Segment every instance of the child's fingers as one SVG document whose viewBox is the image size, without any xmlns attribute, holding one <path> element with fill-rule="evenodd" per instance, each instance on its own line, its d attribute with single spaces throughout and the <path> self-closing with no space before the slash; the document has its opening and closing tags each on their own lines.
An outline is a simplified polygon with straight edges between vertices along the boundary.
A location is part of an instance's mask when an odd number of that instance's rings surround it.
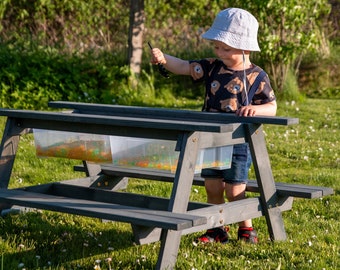
<svg viewBox="0 0 340 270">
<path fill-rule="evenodd" d="M 244 106 L 240 108 L 236 111 L 236 115 L 239 116 L 255 116 L 256 112 L 256 110 L 251 106 Z"/>
<path fill-rule="evenodd" d="M 152 55 L 151 63 L 156 64 L 164 62 L 164 56 L 162 52 L 157 48 L 153 48 L 151 51 Z"/>
</svg>

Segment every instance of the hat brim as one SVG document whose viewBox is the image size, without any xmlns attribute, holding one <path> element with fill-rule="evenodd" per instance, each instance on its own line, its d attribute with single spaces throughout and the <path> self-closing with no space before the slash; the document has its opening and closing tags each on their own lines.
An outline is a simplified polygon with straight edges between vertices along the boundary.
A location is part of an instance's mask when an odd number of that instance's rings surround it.
<svg viewBox="0 0 340 270">
<path fill-rule="evenodd" d="M 241 38 L 237 33 L 233 33 L 225 31 L 212 28 L 211 27 L 208 31 L 203 34 L 202 33 L 202 38 L 209 40 L 213 40 L 222 42 L 229 46 L 234 48 L 237 49 L 248 51 L 260 51 L 260 49 L 257 41 L 256 38 L 252 37 L 243 37 Z"/>
</svg>

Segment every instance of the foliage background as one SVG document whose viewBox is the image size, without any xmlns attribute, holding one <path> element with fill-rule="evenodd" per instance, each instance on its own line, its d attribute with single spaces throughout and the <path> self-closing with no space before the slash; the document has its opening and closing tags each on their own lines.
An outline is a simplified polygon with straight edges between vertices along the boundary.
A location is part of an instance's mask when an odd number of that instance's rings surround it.
<svg viewBox="0 0 340 270">
<path fill-rule="evenodd" d="M 146 23 L 142 72 L 138 77 L 138 87 L 130 84 L 130 78 L 134 76 L 128 68 L 127 49 L 127 35 L 129 27 L 129 1 L 94 0 L 87 3 L 79 0 L 49 0 L 26 1 L 5 0 L 0 3 L 0 106 L 4 107 L 45 109 L 49 100 L 65 100 L 136 105 L 184 107 L 186 99 L 196 100 L 200 104 L 203 91 L 201 86 L 192 85 L 190 79 L 175 75 L 169 80 L 163 79 L 149 63 L 149 55 L 147 41 L 169 53 L 188 59 L 211 56 L 212 52 L 209 43 L 199 37 L 211 23 L 218 11 L 231 5 L 249 9 L 260 21 L 260 30 L 259 41 L 263 52 L 253 55 L 254 62 L 264 67 L 269 74 L 277 92 L 283 99 L 301 99 L 305 94 L 309 97 L 326 97 L 339 98 L 339 76 L 335 76 L 340 62 L 338 55 L 339 31 L 333 30 L 339 27 L 338 2 L 322 0 L 312 0 L 307 7 L 303 0 L 275 1 L 209 1 L 205 0 L 195 1 L 164 0 L 156 1 L 145 0 Z"/>
</svg>

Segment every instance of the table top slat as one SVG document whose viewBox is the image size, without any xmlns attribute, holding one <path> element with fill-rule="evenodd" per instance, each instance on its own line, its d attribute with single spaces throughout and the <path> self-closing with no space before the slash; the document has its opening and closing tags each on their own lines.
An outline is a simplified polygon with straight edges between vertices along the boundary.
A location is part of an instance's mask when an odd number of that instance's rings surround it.
<svg viewBox="0 0 340 270">
<path fill-rule="evenodd" d="M 20 119 L 28 119 L 32 124 L 32 120 L 49 121 L 52 130 L 53 128 L 53 122 L 57 123 L 61 123 L 86 124 L 90 124 L 123 127 L 129 127 L 164 130 L 189 131 L 198 131 L 219 133 L 230 132 L 234 131 L 234 126 L 229 123 L 225 123 L 195 122 L 185 119 L 176 120 L 170 119 L 158 119 L 146 118 L 127 116 L 122 116 L 90 114 L 86 114 L 55 112 L 51 112 L 27 110 L 4 109 L 0 109 L 0 116 L 5 116 Z M 32 128 L 36 128 L 33 125 Z"/>
<path fill-rule="evenodd" d="M 132 106 L 113 105 L 105 104 L 85 103 L 61 101 L 53 101 L 48 103 L 51 108 L 72 109 L 81 113 L 100 114 L 122 116 L 145 117 L 151 117 L 155 119 L 174 119 L 186 121 L 217 123 L 223 124 L 230 123 L 247 123 L 264 124 L 287 125 L 298 124 L 299 119 L 295 118 L 272 116 L 239 117 L 234 114 L 224 113 L 217 113 L 196 111 L 179 109 L 156 108 Z"/>
</svg>

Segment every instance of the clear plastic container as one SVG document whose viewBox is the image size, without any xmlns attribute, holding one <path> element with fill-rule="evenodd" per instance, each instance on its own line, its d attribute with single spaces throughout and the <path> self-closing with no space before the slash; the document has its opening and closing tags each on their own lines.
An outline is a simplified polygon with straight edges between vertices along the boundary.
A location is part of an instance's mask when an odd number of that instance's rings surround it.
<svg viewBox="0 0 340 270">
<path fill-rule="evenodd" d="M 113 164 L 117 166 L 132 167 L 140 167 L 155 170 L 165 170 L 175 172 L 179 155 L 179 152 L 175 152 L 176 142 L 172 141 L 148 139 L 114 136 L 110 136 L 112 157 Z"/>
<path fill-rule="evenodd" d="M 179 156 L 179 152 L 175 151 L 176 141 L 148 139 L 129 137 L 100 135 L 92 134 L 34 129 L 33 133 L 36 149 L 37 156 L 42 157 L 56 157 L 73 159 L 90 161 L 98 163 L 112 163 L 116 166 L 145 168 L 155 170 L 165 170 L 174 173 L 176 170 Z M 225 169 L 230 168 L 232 155 L 233 146 L 222 146 L 224 147 L 209 148 L 200 150 L 195 167 L 195 173 L 200 173 L 203 168 Z"/>
<path fill-rule="evenodd" d="M 112 158 L 110 142 L 110 136 L 92 134 L 69 132 L 34 129 L 33 131 L 37 157 L 56 157 L 83 160 L 101 163 L 112 162 Z"/>
<path fill-rule="evenodd" d="M 175 151 L 176 143 L 177 142 L 164 140 L 146 139 L 115 136 L 111 136 L 110 139 L 111 143 L 112 161 L 115 166 L 132 167 L 141 167 L 146 169 L 171 171 L 173 174 L 176 170 L 178 161 L 179 153 Z M 195 167 L 195 173 L 200 173 L 202 168 L 212 168 L 223 169 L 230 168 L 233 146 L 225 146 L 221 147 L 202 149 L 199 153 Z"/>
<path fill-rule="evenodd" d="M 229 169 L 231 166 L 233 148 L 232 144 L 228 146 L 216 147 L 212 148 L 208 148 L 201 150 L 204 154 L 203 157 L 202 168 L 224 169 Z"/>
</svg>

